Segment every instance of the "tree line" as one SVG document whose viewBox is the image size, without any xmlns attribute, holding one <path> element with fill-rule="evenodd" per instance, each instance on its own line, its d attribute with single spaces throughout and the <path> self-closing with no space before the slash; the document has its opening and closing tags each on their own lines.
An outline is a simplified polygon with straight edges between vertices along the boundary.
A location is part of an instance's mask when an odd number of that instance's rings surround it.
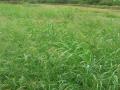
<svg viewBox="0 0 120 90">
<path fill-rule="evenodd" d="M 66 3 L 79 4 L 104 4 L 109 5 L 120 4 L 120 0 L 0 0 L 1 1 L 7 2 L 18 3 L 22 2 L 35 3 Z"/>
</svg>

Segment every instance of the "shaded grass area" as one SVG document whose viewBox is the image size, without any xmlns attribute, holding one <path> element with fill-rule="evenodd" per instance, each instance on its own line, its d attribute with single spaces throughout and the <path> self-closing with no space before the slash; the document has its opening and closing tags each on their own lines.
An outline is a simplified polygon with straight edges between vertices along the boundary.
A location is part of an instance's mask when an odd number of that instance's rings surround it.
<svg viewBox="0 0 120 90">
<path fill-rule="evenodd" d="M 24 5 L 20 5 L 0 4 L 0 89 L 3 90 L 119 90 L 120 88 L 120 15 L 119 11 L 104 9 L 81 7 L 49 5 L 32 5 L 28 4 Z"/>
</svg>

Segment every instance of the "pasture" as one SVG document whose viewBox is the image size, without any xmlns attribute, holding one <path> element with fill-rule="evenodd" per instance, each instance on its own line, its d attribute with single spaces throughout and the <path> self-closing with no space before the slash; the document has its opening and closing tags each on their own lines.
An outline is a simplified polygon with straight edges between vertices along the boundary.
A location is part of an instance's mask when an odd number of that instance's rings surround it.
<svg viewBox="0 0 120 90">
<path fill-rule="evenodd" d="M 87 7 L 75 6 L 58 5 L 30 4 L 17 5 L 7 4 L 0 4 L 0 90 L 120 90 L 120 10 L 104 9 Z"/>
</svg>

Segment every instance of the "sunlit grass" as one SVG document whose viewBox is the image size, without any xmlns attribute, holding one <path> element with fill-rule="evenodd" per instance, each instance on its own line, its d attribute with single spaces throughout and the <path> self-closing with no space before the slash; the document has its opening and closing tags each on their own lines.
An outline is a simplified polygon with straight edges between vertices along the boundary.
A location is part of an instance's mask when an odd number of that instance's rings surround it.
<svg viewBox="0 0 120 90">
<path fill-rule="evenodd" d="M 118 10 L 104 9 L 92 8 L 72 6 L 54 5 L 30 5 L 28 4 L 24 5 L 20 5 L 0 4 L 0 90 L 119 90 L 120 88 L 120 13 Z"/>
</svg>

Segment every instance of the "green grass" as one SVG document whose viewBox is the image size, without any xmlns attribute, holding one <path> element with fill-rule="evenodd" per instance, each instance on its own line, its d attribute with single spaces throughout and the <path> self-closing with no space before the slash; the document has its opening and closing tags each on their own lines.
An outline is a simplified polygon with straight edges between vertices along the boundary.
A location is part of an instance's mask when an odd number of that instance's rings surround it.
<svg viewBox="0 0 120 90">
<path fill-rule="evenodd" d="M 20 5 L 0 4 L 0 90 L 120 90 L 120 10 L 103 9 L 72 6 L 68 6 L 58 5 L 60 6 L 52 5 L 30 5 L 28 4 L 24 5 Z"/>
</svg>

